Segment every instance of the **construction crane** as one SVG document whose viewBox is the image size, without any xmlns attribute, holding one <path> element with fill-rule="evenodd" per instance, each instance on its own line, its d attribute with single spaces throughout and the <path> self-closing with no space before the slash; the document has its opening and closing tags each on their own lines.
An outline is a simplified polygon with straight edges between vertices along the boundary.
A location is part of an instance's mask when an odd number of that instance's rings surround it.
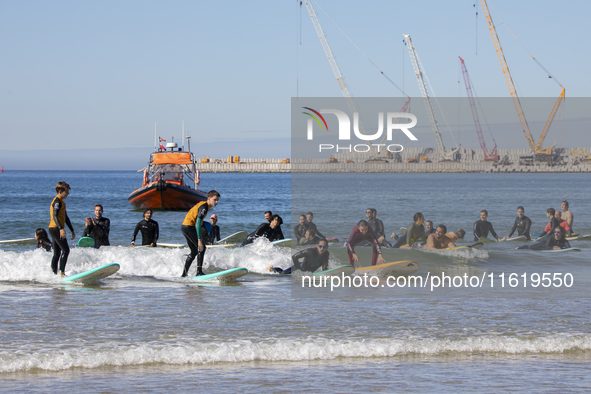
<svg viewBox="0 0 591 394">
<path fill-rule="evenodd" d="M 421 64 L 409 34 L 403 34 L 408 49 L 415 73 L 428 115 L 434 132 L 438 147 L 443 157 L 443 160 L 453 160 L 453 155 L 459 149 L 455 149 L 450 151 L 446 150 L 443 141 L 435 115 L 427 89 L 423 76 Z"/>
<path fill-rule="evenodd" d="M 480 144 L 482 150 L 486 161 L 495 161 L 499 159 L 499 155 L 497 153 L 497 147 L 496 142 L 494 148 L 490 151 L 488 150 L 485 143 L 480 123 L 477 110 L 473 96 L 471 84 L 469 76 L 463 58 L 459 57 L 461 64 L 462 71 L 467 93 L 469 100 L 474 121 Z"/>
<path fill-rule="evenodd" d="M 546 148 L 542 148 L 541 146 L 547 134 L 555 116 L 561 104 L 565 97 L 565 88 L 560 84 L 562 90 L 558 98 L 553 107 L 536 145 L 531 133 L 512 79 L 510 72 L 501 47 L 493 21 L 489 12 L 486 0 L 481 0 L 481 4 L 486 18 L 488 27 L 509 89 L 525 136 L 529 146 L 535 155 L 540 155 L 543 157 L 552 158 L 553 154 L 552 149 L 556 144 Z"/>
</svg>

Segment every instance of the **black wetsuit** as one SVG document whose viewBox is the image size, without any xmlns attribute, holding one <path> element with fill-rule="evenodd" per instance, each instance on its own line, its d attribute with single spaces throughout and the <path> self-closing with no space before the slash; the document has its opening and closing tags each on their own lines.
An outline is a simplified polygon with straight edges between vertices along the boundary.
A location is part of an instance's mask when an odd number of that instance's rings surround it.
<svg viewBox="0 0 591 394">
<path fill-rule="evenodd" d="M 385 238 L 385 232 L 383 223 L 380 219 L 374 218 L 370 220 L 369 219 L 368 224 L 372 229 L 376 235 L 379 240 L 380 237 L 384 237 L 384 240 L 379 244 L 382 246 L 388 247 L 392 247 L 392 246 Z"/>
<path fill-rule="evenodd" d="M 322 239 L 316 236 L 311 240 L 306 239 L 308 238 L 302 238 L 298 244 L 301 245 L 315 245 L 319 243 Z"/>
<path fill-rule="evenodd" d="M 488 237 L 489 232 L 497 239 L 499 238 L 493 228 L 493 226 L 490 222 L 481 220 L 479 220 L 474 223 L 473 229 L 474 237 L 474 241 L 478 241 L 480 237 Z"/>
<path fill-rule="evenodd" d="M 215 225 L 214 227 L 212 224 L 211 228 L 210 232 L 209 232 L 207 241 L 209 245 L 213 245 L 215 242 L 220 240 L 220 231 L 219 226 Z"/>
<path fill-rule="evenodd" d="M 531 224 L 531 220 L 527 217 L 523 215 L 523 218 L 517 217 L 512 228 L 508 236 L 510 239 L 516 229 L 518 236 L 526 235 L 527 240 L 531 240 L 530 235 Z"/>
<path fill-rule="evenodd" d="M 295 253 L 292 257 L 293 267 L 283 270 L 279 268 L 273 268 L 272 270 L 277 273 L 286 274 L 290 274 L 293 269 L 300 270 L 306 272 L 315 272 L 319 267 L 323 267 L 325 270 L 328 266 L 329 254 L 328 250 L 320 255 L 317 248 L 309 248 Z M 303 258 L 303 263 L 298 262 Z"/>
<path fill-rule="evenodd" d="M 209 209 L 207 202 L 206 201 L 197 204 L 188 212 L 181 226 L 181 231 L 185 238 L 190 249 L 190 253 L 186 259 L 182 277 L 187 276 L 190 267 L 195 259 L 197 257 L 197 275 L 203 275 L 202 266 L 203 266 L 204 256 L 206 250 L 205 241 L 207 237 L 207 231 L 203 224 L 203 220 L 206 216 Z M 198 242 L 201 237 L 204 248 L 203 251 L 199 251 L 199 244 Z M 197 232 L 196 225 L 201 218 L 201 225 L 199 228 L 199 235 Z"/>
<path fill-rule="evenodd" d="M 323 239 L 326 239 L 326 237 L 319 232 L 316 226 L 313 222 L 306 222 L 304 225 L 305 229 L 308 230 L 310 229 L 314 231 L 315 234 L 319 237 Z"/>
<path fill-rule="evenodd" d="M 524 245 L 517 248 L 518 249 L 544 250 L 552 250 L 554 246 L 559 246 L 561 249 L 570 248 L 571 246 L 568 240 L 564 239 L 560 240 L 556 240 L 554 236 L 549 236 L 548 238 L 535 243 L 531 245 Z"/>
<path fill-rule="evenodd" d="M 430 229 L 432 230 L 426 231 L 425 232 L 425 239 L 429 237 L 428 236 L 436 232 L 436 229 L 434 228 Z"/>
<path fill-rule="evenodd" d="M 253 243 L 256 238 L 262 237 L 266 238 L 271 242 L 277 240 L 284 239 L 281 232 L 280 226 L 278 226 L 274 229 L 272 229 L 269 223 L 265 222 L 260 225 L 255 231 L 248 235 L 241 245 L 244 246 Z"/>
<path fill-rule="evenodd" d="M 294 227 L 294 231 L 293 232 L 299 244 L 300 239 L 305 237 L 306 228 L 305 225 L 299 224 Z"/>
<path fill-rule="evenodd" d="M 51 222 L 48 229 L 48 233 L 52 240 L 53 255 L 51 265 L 54 274 L 58 274 L 58 259 L 60 272 L 65 272 L 65 268 L 70 251 L 67 238 L 60 238 L 60 230 L 64 229 L 64 224 L 67 225 L 71 232 L 73 233 L 74 231 L 66 211 L 64 202 L 60 198 L 56 196 L 52 202 L 51 207 Z"/>
<path fill-rule="evenodd" d="M 144 219 L 137 224 L 134 231 L 131 242 L 133 244 L 135 244 L 136 237 L 139 231 L 141 231 L 142 237 L 142 246 L 148 246 L 152 244 L 155 246 L 159 237 L 159 226 L 157 222 L 151 219 L 147 220 Z"/>
<path fill-rule="evenodd" d="M 540 237 L 544 236 L 549 232 L 550 232 L 556 228 L 556 227 L 560 226 L 560 222 L 556 217 L 552 217 L 550 223 L 549 221 L 550 226 L 550 230 L 548 231 L 543 231 L 540 235 Z M 548 227 L 547 225 L 546 227 Z"/>
<path fill-rule="evenodd" d="M 109 246 L 110 219 L 103 217 L 98 219 L 91 220 L 91 224 L 87 226 L 83 232 L 82 237 L 90 237 L 94 239 L 94 248 L 100 248 L 100 246 Z"/>
</svg>

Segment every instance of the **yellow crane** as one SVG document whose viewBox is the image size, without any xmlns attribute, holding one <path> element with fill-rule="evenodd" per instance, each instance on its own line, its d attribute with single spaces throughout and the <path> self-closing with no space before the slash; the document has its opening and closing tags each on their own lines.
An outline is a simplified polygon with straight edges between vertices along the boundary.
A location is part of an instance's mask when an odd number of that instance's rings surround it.
<svg viewBox="0 0 591 394">
<path fill-rule="evenodd" d="M 531 133 L 518 96 L 506 61 L 499 41 L 495 27 L 489 12 L 486 0 L 481 0 L 481 4 L 485 15 L 490 33 L 511 95 L 521 123 L 522 128 L 530 148 L 535 155 L 552 155 L 552 148 L 555 144 L 546 148 L 542 148 L 541 146 L 547 134 L 555 116 L 561 104 L 565 97 L 565 88 L 559 84 L 562 90 L 552 109 L 536 145 Z"/>
</svg>

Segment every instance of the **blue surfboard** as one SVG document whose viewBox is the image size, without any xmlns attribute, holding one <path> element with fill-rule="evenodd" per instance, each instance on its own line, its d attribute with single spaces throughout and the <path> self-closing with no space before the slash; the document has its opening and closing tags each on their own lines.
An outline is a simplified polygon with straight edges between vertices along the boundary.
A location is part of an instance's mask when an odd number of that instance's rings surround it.
<svg viewBox="0 0 591 394">
<path fill-rule="evenodd" d="M 78 242 L 78 246 L 81 247 L 94 247 L 94 239 L 90 237 L 81 237 Z"/>
<path fill-rule="evenodd" d="M 200 282 L 207 281 L 215 279 L 221 281 L 232 281 L 247 274 L 249 270 L 239 267 L 241 268 L 234 268 L 209 274 L 199 276 L 195 276 L 189 277 L 190 280 Z"/>
<path fill-rule="evenodd" d="M 111 263 L 77 274 L 69 276 L 62 278 L 62 281 L 89 284 L 94 283 L 101 279 L 105 278 L 115 273 L 120 269 L 120 265 L 116 263 Z"/>
</svg>

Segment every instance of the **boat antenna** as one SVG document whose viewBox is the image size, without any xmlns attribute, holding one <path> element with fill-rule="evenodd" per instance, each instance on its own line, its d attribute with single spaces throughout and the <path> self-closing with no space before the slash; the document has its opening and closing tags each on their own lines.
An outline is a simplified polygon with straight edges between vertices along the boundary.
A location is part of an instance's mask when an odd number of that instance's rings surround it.
<svg viewBox="0 0 591 394">
<path fill-rule="evenodd" d="M 182 150 L 184 150 L 184 121 L 182 121 L 182 141 L 181 139 L 182 143 Z"/>
</svg>

